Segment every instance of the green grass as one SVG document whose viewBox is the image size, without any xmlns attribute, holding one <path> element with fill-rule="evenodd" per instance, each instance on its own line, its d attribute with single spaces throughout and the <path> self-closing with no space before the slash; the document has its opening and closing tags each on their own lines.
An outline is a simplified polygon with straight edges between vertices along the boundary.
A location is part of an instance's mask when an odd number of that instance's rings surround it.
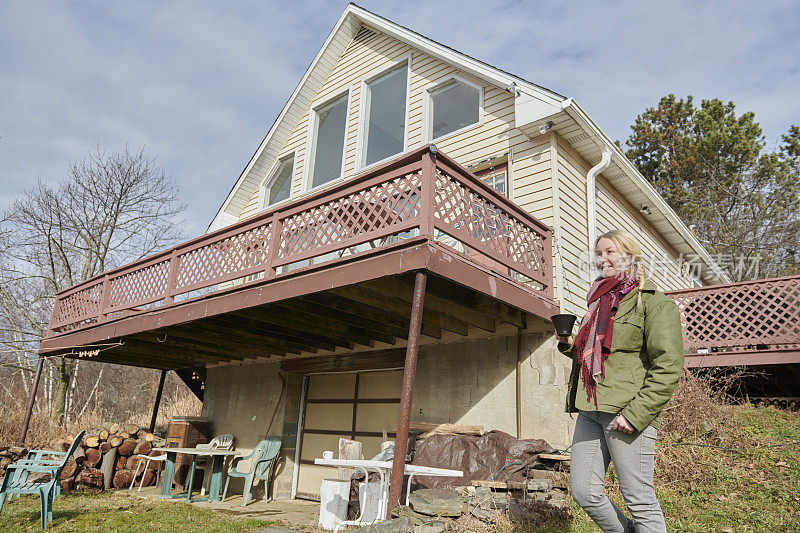
<svg viewBox="0 0 800 533">
<path fill-rule="evenodd" d="M 800 441 L 800 413 L 794 413 L 772 407 L 735 406 L 730 408 L 732 423 L 727 425 L 735 434 L 724 436 L 735 442 L 737 436 L 754 440 L 755 447 L 745 446 L 744 451 L 724 451 L 711 448 L 693 447 L 679 447 L 683 456 L 691 457 L 691 464 L 699 474 L 691 483 L 672 483 L 668 486 L 656 484 L 657 494 L 666 518 L 668 530 L 672 532 L 692 532 L 721 531 L 728 528 L 735 532 L 760 532 L 779 533 L 800 531 L 800 444 L 772 448 L 767 446 Z M 573 501 L 570 508 L 573 517 L 571 522 L 534 528 L 517 528 L 516 533 L 562 532 L 579 533 L 601 531 Z M 607 478 L 607 494 L 625 512 L 626 508 L 617 486 L 613 482 L 613 465 Z M 687 442 L 717 444 L 712 435 L 707 438 L 683 438 Z M 657 453 L 667 453 L 666 444 L 672 440 L 659 436 Z M 786 466 L 778 466 L 785 461 Z"/>
<path fill-rule="evenodd" d="M 54 520 L 48 524 L 48 531 L 64 532 L 105 531 L 140 533 L 201 531 L 206 532 L 244 532 L 276 523 L 271 521 L 236 517 L 183 503 L 148 500 L 111 492 L 113 493 L 87 494 L 70 493 L 56 500 L 53 507 Z M 41 531 L 38 497 L 26 496 L 6 503 L 0 516 L 0 531 L 7 533 L 18 532 Z"/>
</svg>

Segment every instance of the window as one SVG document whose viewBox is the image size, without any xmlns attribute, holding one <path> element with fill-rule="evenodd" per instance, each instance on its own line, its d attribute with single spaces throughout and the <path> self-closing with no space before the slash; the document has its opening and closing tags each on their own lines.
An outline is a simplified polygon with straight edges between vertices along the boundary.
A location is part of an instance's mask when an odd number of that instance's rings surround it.
<svg viewBox="0 0 800 533">
<path fill-rule="evenodd" d="M 507 196 L 507 166 L 504 162 L 502 165 L 476 172 L 475 174 L 484 181 L 484 183 L 491 187 L 504 196 Z"/>
<path fill-rule="evenodd" d="M 430 91 L 428 138 L 434 140 L 480 122 L 480 104 L 481 92 L 479 88 L 455 79 Z"/>
<path fill-rule="evenodd" d="M 381 76 L 366 84 L 364 103 L 364 129 L 362 139 L 362 145 L 361 166 L 367 166 L 403 152 L 404 148 L 406 114 L 407 80 L 408 66 L 406 62 L 403 66 Z"/>
<path fill-rule="evenodd" d="M 283 201 L 290 197 L 292 178 L 294 166 L 294 153 L 276 162 L 273 170 L 264 181 L 263 186 L 263 208 Z"/>
<path fill-rule="evenodd" d="M 342 167 L 348 98 L 346 94 L 333 102 L 315 111 L 313 142 L 310 166 L 311 170 L 310 183 L 312 188 L 328 182 L 340 177 L 342 173 Z"/>
</svg>

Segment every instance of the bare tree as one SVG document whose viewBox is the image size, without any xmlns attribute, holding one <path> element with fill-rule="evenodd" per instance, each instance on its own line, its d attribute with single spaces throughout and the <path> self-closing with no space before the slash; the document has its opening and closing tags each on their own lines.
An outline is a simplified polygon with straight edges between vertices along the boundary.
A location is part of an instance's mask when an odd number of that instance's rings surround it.
<svg viewBox="0 0 800 533">
<path fill-rule="evenodd" d="M 153 253 L 173 244 L 179 239 L 181 225 L 178 218 L 184 207 L 179 198 L 176 186 L 153 157 L 146 155 L 144 151 L 105 151 L 98 148 L 85 158 L 70 165 L 67 175 L 54 188 L 43 181 L 13 202 L 1 221 L 4 225 L 3 261 L 0 267 L 0 341 L 6 354 L 14 354 L 22 380 L 33 355 L 46 332 L 55 293 L 111 268 Z M 48 358 L 54 378 L 51 411 L 53 421 L 62 422 L 68 405 L 76 407 L 69 397 L 70 391 L 75 389 L 76 362 L 63 358 Z"/>
</svg>

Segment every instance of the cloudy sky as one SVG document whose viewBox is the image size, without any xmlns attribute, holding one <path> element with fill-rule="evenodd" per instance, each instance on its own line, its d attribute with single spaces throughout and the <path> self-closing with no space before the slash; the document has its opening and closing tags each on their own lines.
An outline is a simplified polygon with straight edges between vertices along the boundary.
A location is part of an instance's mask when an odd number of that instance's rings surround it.
<svg viewBox="0 0 800 533">
<path fill-rule="evenodd" d="M 204 230 L 346 6 L 346 2 L 282 1 L 41 2 L 33 0 L 2 0 L 0 12 L 0 211 L 38 179 L 55 182 L 63 176 L 69 162 L 83 157 L 96 146 L 113 149 L 145 147 L 178 183 L 188 206 L 185 218 L 187 238 Z M 445 44 L 577 100 L 612 139 L 626 139 L 634 117 L 667 93 L 735 101 L 738 111 L 754 111 L 769 143 L 773 145 L 791 124 L 800 124 L 800 5 L 796 2 L 584 2 L 457 0 L 386 2 L 362 0 L 360 5 Z"/>
</svg>

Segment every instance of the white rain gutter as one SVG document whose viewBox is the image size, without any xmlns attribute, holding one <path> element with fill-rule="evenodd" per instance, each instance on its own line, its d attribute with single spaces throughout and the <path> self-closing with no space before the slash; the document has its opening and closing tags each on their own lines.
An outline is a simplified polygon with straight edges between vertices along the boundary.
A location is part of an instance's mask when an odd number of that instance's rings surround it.
<svg viewBox="0 0 800 533">
<path fill-rule="evenodd" d="M 603 171 L 608 168 L 611 161 L 611 150 L 603 143 L 603 148 L 601 161 L 587 172 L 587 203 L 588 237 L 589 262 L 591 260 L 596 237 L 596 176 Z"/>
</svg>

